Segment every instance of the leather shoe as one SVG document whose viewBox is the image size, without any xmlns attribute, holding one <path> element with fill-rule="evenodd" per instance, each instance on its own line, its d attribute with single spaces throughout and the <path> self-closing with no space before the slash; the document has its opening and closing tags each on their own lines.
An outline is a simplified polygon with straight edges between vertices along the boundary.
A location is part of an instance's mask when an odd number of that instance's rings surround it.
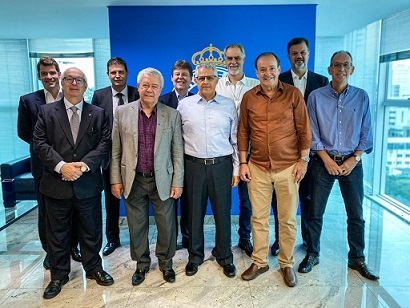
<svg viewBox="0 0 410 308">
<path fill-rule="evenodd" d="M 103 251 L 103 255 L 106 256 L 107 256 L 114 252 L 116 248 L 120 247 L 121 246 L 120 241 L 116 241 L 118 242 L 108 242 L 104 248 Z"/>
<path fill-rule="evenodd" d="M 310 255 L 306 255 L 302 262 L 300 263 L 298 268 L 298 272 L 302 273 L 306 273 L 310 272 L 315 265 L 319 264 L 319 257 L 317 256 Z"/>
<path fill-rule="evenodd" d="M 212 256 L 216 257 L 216 247 L 213 247 L 212 251 L 211 252 Z"/>
<path fill-rule="evenodd" d="M 190 262 L 188 262 L 186 266 L 185 271 L 187 276 L 192 276 L 196 274 L 198 270 L 198 264 Z"/>
<path fill-rule="evenodd" d="M 226 277 L 231 278 L 235 277 L 236 271 L 235 265 L 233 263 L 229 263 L 231 264 L 223 265 L 223 271 Z"/>
<path fill-rule="evenodd" d="M 164 270 L 160 268 L 160 272 L 161 271 L 163 275 L 163 279 L 167 282 L 171 283 L 175 282 L 175 273 L 173 269 Z"/>
<path fill-rule="evenodd" d="M 104 286 L 109 286 L 113 284 L 114 282 L 114 280 L 112 276 L 103 270 L 104 271 L 100 271 L 93 274 L 88 274 L 85 276 L 89 279 L 91 279 L 96 280 L 97 284 Z"/>
<path fill-rule="evenodd" d="M 136 286 L 141 284 L 145 279 L 145 275 L 149 270 L 149 268 L 142 269 L 138 269 L 138 267 L 132 277 L 132 285 Z"/>
<path fill-rule="evenodd" d="M 49 270 L 51 266 L 50 265 L 48 257 L 48 255 L 46 255 L 43 261 L 43 266 L 45 270 Z"/>
<path fill-rule="evenodd" d="M 271 249 L 271 255 L 274 256 L 278 256 L 279 252 L 279 244 L 276 240 L 272 245 L 270 251 Z"/>
<path fill-rule="evenodd" d="M 368 268 L 366 264 L 363 260 L 355 261 L 350 261 L 349 259 L 348 263 L 348 267 L 354 270 L 356 270 L 364 277 L 371 280 L 378 280 L 379 278 L 380 277 L 373 272 L 373 271 Z"/>
<path fill-rule="evenodd" d="M 70 254 L 72 259 L 77 262 L 82 262 L 82 259 L 79 249 L 76 247 L 70 249 Z"/>
<path fill-rule="evenodd" d="M 240 238 L 238 243 L 238 247 L 245 251 L 246 255 L 247 254 L 250 258 L 253 252 L 253 247 L 251 241 L 249 239 L 241 238 Z"/>
<path fill-rule="evenodd" d="M 255 279 L 256 277 L 265 272 L 268 271 L 269 267 L 268 265 L 264 267 L 259 268 L 255 263 L 252 263 L 252 264 L 246 271 L 242 273 L 241 277 L 242 279 L 247 281 Z"/>
<path fill-rule="evenodd" d="M 51 280 L 47 287 L 46 288 L 43 294 L 43 298 L 45 299 L 49 299 L 53 298 L 58 295 L 61 291 L 61 287 L 69 281 L 69 277 L 67 275 L 67 277 L 61 280 Z"/>
<path fill-rule="evenodd" d="M 285 284 L 289 287 L 294 287 L 297 283 L 297 277 L 293 267 L 284 267 L 286 268 L 281 268 L 281 272 L 282 272 Z"/>
</svg>

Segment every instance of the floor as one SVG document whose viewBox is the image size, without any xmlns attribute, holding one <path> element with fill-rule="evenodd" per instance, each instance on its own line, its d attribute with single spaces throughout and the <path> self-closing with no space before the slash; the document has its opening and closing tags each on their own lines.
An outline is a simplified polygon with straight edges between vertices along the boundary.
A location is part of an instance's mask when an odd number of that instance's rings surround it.
<svg viewBox="0 0 410 308">
<path fill-rule="evenodd" d="M 210 252 L 214 244 L 214 227 L 211 215 L 207 217 L 207 222 L 205 226 L 206 260 L 200 267 L 197 274 L 190 277 L 186 276 L 184 270 L 187 260 L 187 251 L 183 249 L 178 250 L 174 258 L 174 268 L 177 274 L 176 282 L 172 284 L 163 281 L 154 253 L 156 238 L 156 228 L 153 223 L 150 227 L 150 244 L 152 259 L 152 264 L 144 282 L 139 286 L 133 287 L 130 281 L 136 265 L 130 258 L 128 231 L 125 218 L 121 220 L 121 247 L 108 257 L 104 257 L 103 266 L 115 279 L 114 285 L 107 287 L 98 286 L 93 280 L 87 280 L 80 264 L 72 261 L 70 280 L 55 299 L 43 300 L 42 294 L 50 279 L 50 273 L 42 268 L 42 262 L 45 255 L 41 248 L 36 229 L 37 209 L 33 210 L 0 231 L 0 307 L 169 307 L 350 307 L 410 307 L 410 225 L 366 198 L 365 202 L 366 238 L 366 255 L 368 264 L 382 278 L 377 282 L 370 281 L 361 277 L 358 273 L 347 268 L 346 217 L 340 196 L 335 189 L 331 196 L 325 217 L 325 224 L 323 230 L 320 263 L 309 274 L 298 274 L 298 286 L 289 289 L 284 283 L 275 257 L 269 256 L 270 271 L 249 282 L 243 281 L 239 276 L 253 261 L 237 247 L 237 217 L 232 217 L 232 238 L 234 261 L 237 268 L 237 276 L 232 279 L 226 278 Z M 299 235 L 295 250 L 296 268 L 305 255 Z M 25 212 L 34 205 L 23 202 L 16 206 L 15 212 Z M 0 218 L 5 221 L 6 211 L 0 209 Z"/>
</svg>

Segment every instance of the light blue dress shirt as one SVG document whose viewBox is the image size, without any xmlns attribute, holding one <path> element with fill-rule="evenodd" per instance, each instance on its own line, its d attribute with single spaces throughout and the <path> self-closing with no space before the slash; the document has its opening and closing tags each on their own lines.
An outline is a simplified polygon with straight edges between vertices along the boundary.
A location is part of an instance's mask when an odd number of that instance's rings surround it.
<svg viewBox="0 0 410 308">
<path fill-rule="evenodd" d="M 361 150 L 367 153 L 371 153 L 373 146 L 373 139 L 368 95 L 364 90 L 350 85 L 339 95 L 329 84 L 312 92 L 309 96 L 307 103 L 313 138 L 312 145 L 312 151 L 323 150 L 332 155 L 347 155 L 352 154 L 357 150 Z"/>
</svg>

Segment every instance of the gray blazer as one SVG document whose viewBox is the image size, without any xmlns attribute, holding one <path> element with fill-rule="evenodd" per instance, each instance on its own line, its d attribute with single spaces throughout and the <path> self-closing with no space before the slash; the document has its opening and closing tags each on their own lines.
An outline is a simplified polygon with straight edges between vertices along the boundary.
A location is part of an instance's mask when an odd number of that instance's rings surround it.
<svg viewBox="0 0 410 308">
<path fill-rule="evenodd" d="M 170 196 L 171 186 L 176 187 L 183 187 L 184 170 L 183 161 L 183 145 L 181 129 L 181 120 L 179 112 L 163 104 L 157 104 L 157 124 L 154 151 L 154 167 L 156 186 L 161 200 L 167 200 Z M 112 135 L 112 146 L 111 177 L 111 184 L 123 183 L 124 197 L 128 199 L 135 176 L 138 156 L 138 115 L 140 100 L 137 101 L 117 107 L 115 116 Z"/>
</svg>

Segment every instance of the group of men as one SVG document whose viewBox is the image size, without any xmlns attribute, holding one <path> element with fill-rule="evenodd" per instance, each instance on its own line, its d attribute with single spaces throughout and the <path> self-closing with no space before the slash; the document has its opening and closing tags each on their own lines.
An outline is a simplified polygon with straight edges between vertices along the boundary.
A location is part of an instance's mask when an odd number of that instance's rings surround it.
<svg viewBox="0 0 410 308">
<path fill-rule="evenodd" d="M 137 264 L 131 280 L 135 286 L 143 282 L 151 264 L 148 238 L 149 220 L 149 206 L 151 202 L 158 233 L 155 253 L 165 282 L 174 282 L 176 278 L 172 261 L 177 246 L 178 230 L 177 208 L 179 203 L 182 247 L 187 248 L 189 256 L 185 271 L 187 276 L 195 275 L 204 260 L 204 219 L 209 199 L 215 221 L 215 245 L 212 252 L 225 275 L 230 278 L 236 275 L 231 246 L 231 188 L 238 186 L 240 205 L 238 246 L 254 261 L 242 274 L 242 280 L 251 280 L 268 270 L 269 236 L 269 217 L 272 206 L 275 218 L 275 240 L 269 251 L 277 257 L 285 284 L 291 288 L 297 284 L 293 255 L 297 233 L 296 214 L 300 200 L 302 238 L 308 252 L 298 268 L 299 273 L 308 273 L 319 261 L 320 237 L 327 200 L 335 180 L 339 182 L 347 214 L 349 252 L 348 266 L 369 279 L 375 280 L 379 277 L 369 270 L 364 260 L 363 179 L 361 155 L 372 151 L 372 135 L 368 97 L 365 91 L 347 84 L 349 77 L 354 71 L 351 54 L 341 50 L 332 56 L 328 70 L 332 80 L 308 70 L 309 48 L 307 39 L 295 38 L 288 43 L 288 55 L 292 69 L 281 74 L 280 61 L 273 52 L 262 53 L 255 60 L 256 79 L 246 77 L 243 71 L 245 51 L 241 44 L 229 44 L 224 50 L 228 75 L 220 79 L 215 65 L 205 62 L 196 67 L 194 81 L 198 89 L 197 95 L 188 91 L 194 73 L 189 62 L 178 60 L 172 68 L 171 77 L 174 87 L 172 91 L 160 96 L 165 83 L 160 71 L 148 67 L 137 74 L 137 88 L 127 85 L 128 71 L 126 62 L 120 58 L 111 58 L 106 65 L 111 86 L 95 91 L 91 105 L 83 100 L 88 78 L 77 68 L 69 68 L 62 75 L 55 59 L 42 57 L 37 66 L 39 78 L 45 89 L 20 97 L 18 131 L 20 138 L 29 143 L 39 209 L 39 235 L 46 257 L 42 265 L 51 272 L 51 280 L 42 297 L 48 299 L 57 296 L 68 279 L 71 258 L 82 263 L 87 277 L 102 285 L 112 285 L 115 281 L 103 268 L 99 252 L 102 246 L 102 218 L 101 193 L 104 188 L 107 242 L 102 255 L 108 256 L 121 246 L 118 226 L 120 199 L 124 199 L 130 238 L 131 257 Z"/>
</svg>

